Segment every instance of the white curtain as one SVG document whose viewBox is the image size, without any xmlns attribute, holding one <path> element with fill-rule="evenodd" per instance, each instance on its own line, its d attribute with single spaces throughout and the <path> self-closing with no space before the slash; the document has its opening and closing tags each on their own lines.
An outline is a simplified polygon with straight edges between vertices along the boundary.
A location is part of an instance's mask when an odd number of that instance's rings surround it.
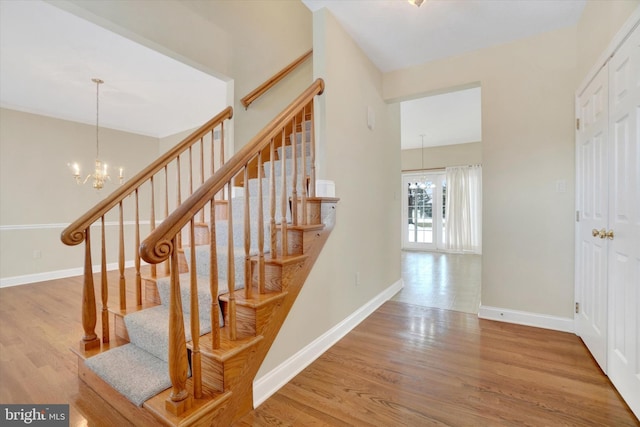
<svg viewBox="0 0 640 427">
<path fill-rule="evenodd" d="M 464 253 L 481 253 L 482 241 L 481 231 L 482 221 L 482 169 L 480 165 L 473 166 L 446 167 L 446 193 L 445 245 L 445 249 L 451 252 Z"/>
</svg>

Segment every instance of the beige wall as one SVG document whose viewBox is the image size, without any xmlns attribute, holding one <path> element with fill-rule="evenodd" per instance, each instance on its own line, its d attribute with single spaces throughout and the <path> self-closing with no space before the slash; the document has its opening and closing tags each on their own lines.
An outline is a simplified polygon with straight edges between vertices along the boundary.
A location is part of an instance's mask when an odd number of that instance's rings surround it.
<svg viewBox="0 0 640 427">
<path fill-rule="evenodd" d="M 482 305 L 567 317 L 572 317 L 573 293 L 573 192 L 574 183 L 573 126 L 573 103 L 576 33 L 575 28 L 568 28 L 515 42 L 386 74 L 384 80 L 385 99 L 396 100 L 480 81 L 482 92 L 483 237 Z M 556 192 L 556 181 L 566 181 L 566 193 Z"/>
<path fill-rule="evenodd" d="M 76 161 L 81 165 L 83 174 L 90 174 L 95 158 L 95 126 L 83 124 L 0 108 L 0 237 L 0 277 L 6 278 L 82 267 L 83 262 L 82 247 L 67 247 L 61 243 L 59 236 L 64 226 L 117 188 L 117 171 L 111 170 L 114 180 L 101 191 L 94 190 L 89 183 L 82 186 L 76 185 L 67 164 Z M 100 149 L 102 159 L 114 167 L 123 166 L 129 178 L 158 156 L 158 139 L 104 128 L 100 128 Z M 110 261 L 114 261 L 117 251 L 112 247 Z M 40 251 L 40 258 L 34 257 L 34 251 Z"/>
<path fill-rule="evenodd" d="M 613 37 L 634 10 L 640 6 L 640 0 L 591 0 L 586 2 L 585 8 L 577 27 L 578 32 L 577 41 L 578 62 L 577 67 L 577 78 L 579 84 L 593 66 L 610 42 Z"/>
<path fill-rule="evenodd" d="M 271 120 L 305 88 L 312 83 L 312 62 L 308 61 L 275 87 L 245 110 L 239 100 L 249 92 L 312 47 L 312 14 L 300 1 L 201 1 L 197 0 L 131 1 L 126 2 L 73 0 L 65 1 L 54 0 L 53 3 L 175 58 L 231 82 L 231 91 L 228 101 L 234 108 L 233 138 L 236 150 L 242 146 Z"/>
<path fill-rule="evenodd" d="M 260 377 L 347 317 L 386 288 L 400 280 L 400 215 L 397 183 L 400 175 L 400 142 L 399 105 L 386 105 L 382 98 L 382 75 L 350 38 L 331 14 L 324 9 L 314 13 L 314 63 L 316 76 L 325 79 L 326 89 L 319 106 L 324 112 L 322 120 L 318 123 L 319 143 L 323 161 L 319 178 L 335 180 L 336 196 L 341 199 L 337 207 L 336 225 L 310 276 L 274 344 L 258 375 Z M 372 131 L 367 126 L 367 106 L 373 107 L 376 117 L 376 125 Z M 355 273 L 360 272 L 361 284 L 356 286 Z"/>
<path fill-rule="evenodd" d="M 474 143 L 459 144 L 424 148 L 421 154 L 421 149 L 417 149 L 401 150 L 401 165 L 402 171 L 407 171 L 423 169 L 428 169 L 443 168 L 451 166 L 478 164 L 482 164 L 482 145 L 479 141 Z"/>
</svg>

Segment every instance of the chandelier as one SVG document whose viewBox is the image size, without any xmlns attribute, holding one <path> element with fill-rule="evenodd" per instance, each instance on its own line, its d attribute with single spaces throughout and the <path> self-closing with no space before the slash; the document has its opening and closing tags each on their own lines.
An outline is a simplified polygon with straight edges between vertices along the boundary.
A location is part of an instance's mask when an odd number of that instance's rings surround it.
<svg viewBox="0 0 640 427">
<path fill-rule="evenodd" d="M 418 7 L 420 7 L 424 1 L 425 0 L 408 0 L 409 3 Z"/>
<path fill-rule="evenodd" d="M 96 153 L 95 168 L 93 173 L 88 175 L 82 180 L 80 165 L 76 162 L 69 164 L 77 184 L 86 184 L 90 178 L 91 179 L 93 188 L 99 190 L 103 188 L 106 181 L 110 181 L 111 179 L 108 170 L 108 165 L 100 160 L 99 143 L 99 86 L 105 82 L 98 78 L 93 78 L 92 80 L 96 85 Z M 124 180 L 124 171 L 123 167 L 119 167 L 119 183 L 122 184 Z"/>
</svg>

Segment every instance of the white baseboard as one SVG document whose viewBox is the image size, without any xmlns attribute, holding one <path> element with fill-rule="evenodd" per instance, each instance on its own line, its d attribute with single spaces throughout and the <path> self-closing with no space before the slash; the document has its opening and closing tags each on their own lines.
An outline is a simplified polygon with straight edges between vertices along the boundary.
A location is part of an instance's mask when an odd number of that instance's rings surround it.
<svg viewBox="0 0 640 427">
<path fill-rule="evenodd" d="M 309 365 L 366 318 L 403 288 L 403 281 L 400 279 L 358 309 L 345 319 L 275 368 L 254 382 L 253 387 L 253 395 L 254 407 L 257 407 L 287 383 L 300 372 Z"/>
<path fill-rule="evenodd" d="M 83 267 L 69 269 L 52 271 L 4 278 L 0 278 L 0 288 L 10 287 L 15 286 L 46 281 L 70 277 L 80 276 L 84 274 L 84 270 Z M 118 262 L 107 264 L 107 271 L 117 270 L 119 267 Z M 134 260 L 125 261 L 125 268 L 130 268 L 135 266 Z M 100 272 L 100 265 L 94 265 L 93 268 L 94 273 Z M 146 265 L 146 263 L 141 260 L 141 265 Z"/>
<path fill-rule="evenodd" d="M 478 318 L 537 327 L 565 332 L 575 333 L 574 319 L 529 312 L 520 311 L 488 306 L 480 306 Z"/>
</svg>

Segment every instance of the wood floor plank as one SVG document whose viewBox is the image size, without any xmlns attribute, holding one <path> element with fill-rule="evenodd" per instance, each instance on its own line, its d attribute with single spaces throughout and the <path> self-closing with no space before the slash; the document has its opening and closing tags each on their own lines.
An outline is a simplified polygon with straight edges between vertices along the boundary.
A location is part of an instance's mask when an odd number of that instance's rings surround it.
<svg viewBox="0 0 640 427">
<path fill-rule="evenodd" d="M 540 425 L 601 426 L 640 426 L 638 422 L 576 336 L 566 333 L 484 320 L 470 314 L 389 301 L 251 414 L 252 419 L 269 418 L 272 399 L 287 398 L 290 405 L 305 405 L 311 402 L 315 413 L 322 412 L 353 425 L 395 426 L 400 425 L 503 426 Z"/>
<path fill-rule="evenodd" d="M 419 306 L 390 300 L 258 408 L 237 422 L 238 426 L 419 426 L 437 425 L 458 426 L 640 426 L 638 422 L 594 361 L 578 337 L 571 334 L 483 320 L 472 314 Z M 71 426 L 129 426 L 125 419 L 77 377 L 76 357 L 68 348 L 76 346 L 82 334 L 80 306 L 82 288 L 80 277 L 0 289 L 0 402 L 5 403 L 70 403 Z M 117 276 L 109 281 L 117 286 Z"/>
</svg>

